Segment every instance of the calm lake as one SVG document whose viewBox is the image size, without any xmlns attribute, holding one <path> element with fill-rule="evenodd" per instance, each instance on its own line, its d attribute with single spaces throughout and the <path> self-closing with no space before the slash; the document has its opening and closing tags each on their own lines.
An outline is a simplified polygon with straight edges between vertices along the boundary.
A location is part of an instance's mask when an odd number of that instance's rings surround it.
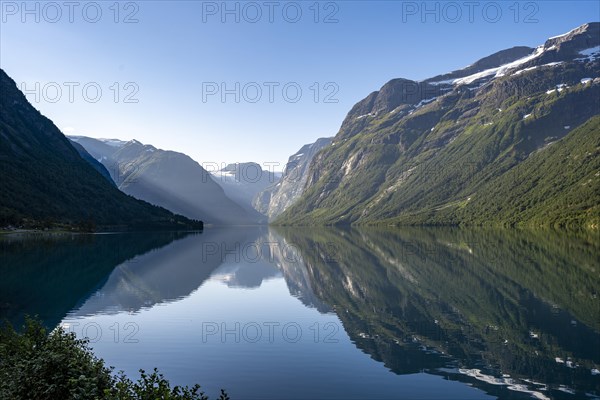
<svg viewBox="0 0 600 400">
<path fill-rule="evenodd" d="M 85 235 L 5 235 L 0 238 L 0 316 L 20 325 L 25 314 L 38 314 L 49 328 L 60 325 L 81 337 L 88 336 L 97 356 L 136 379 L 139 370 L 157 367 L 174 384 L 199 384 L 212 399 L 224 387 L 233 399 L 486 399 L 491 398 L 600 399 L 600 242 L 597 235 L 565 235 L 552 232 L 409 228 L 396 230 L 272 228 L 250 228 L 208 229 L 201 233 L 141 233 Z"/>
</svg>

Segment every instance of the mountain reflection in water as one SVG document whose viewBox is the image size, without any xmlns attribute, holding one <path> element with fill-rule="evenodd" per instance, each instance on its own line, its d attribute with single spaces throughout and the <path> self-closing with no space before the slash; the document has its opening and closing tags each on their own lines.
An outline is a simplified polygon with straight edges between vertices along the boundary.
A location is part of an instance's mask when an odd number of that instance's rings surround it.
<svg viewBox="0 0 600 400">
<path fill-rule="evenodd" d="M 190 384 L 188 375 L 197 369 L 201 382 L 217 378 L 219 368 L 228 368 L 237 378 L 226 386 L 241 398 L 262 395 L 266 381 L 280 397 L 321 395 L 360 397 L 370 392 L 372 385 L 381 385 L 375 397 L 424 396 L 439 383 L 415 384 L 414 390 L 381 375 L 376 365 L 385 365 L 389 374 L 418 381 L 423 377 L 439 377 L 480 389 L 484 394 L 496 397 L 551 398 L 597 397 L 600 392 L 600 306 L 598 295 L 600 285 L 599 244 L 595 237 L 551 232 L 412 228 L 408 229 L 264 228 L 208 229 L 201 234 L 170 233 L 46 236 L 31 238 L 4 238 L 0 239 L 2 281 L 0 302 L 2 315 L 18 323 L 25 313 L 40 315 L 49 326 L 108 318 L 123 323 L 125 317 L 139 322 L 144 341 L 136 347 L 121 347 L 107 340 L 95 346 L 110 365 L 128 356 L 135 365 L 152 362 L 162 369 L 178 366 L 170 376 L 178 383 Z M 217 315 L 227 321 L 272 319 L 281 323 L 323 316 L 321 326 L 338 321 L 343 329 L 334 343 L 318 348 L 308 340 L 302 345 L 284 342 L 271 344 L 201 343 L 200 323 Z M 370 379 L 362 380 L 352 374 L 365 370 L 342 361 L 357 349 L 371 358 Z M 267 379 L 264 372 L 286 374 L 284 366 L 275 362 L 285 362 L 307 375 L 297 377 L 298 388 L 287 393 L 291 381 Z M 340 367 L 319 370 L 317 365 L 288 358 L 295 352 L 312 357 Z M 239 354 L 248 354 L 254 365 L 250 369 L 238 359 Z M 453 386 L 446 393 L 451 397 L 469 396 Z M 333 383 L 336 379 L 348 382 L 345 388 Z M 285 283 L 286 293 L 277 290 L 280 281 Z M 189 361 L 182 361 L 177 352 L 189 355 Z M 286 297 L 301 302 L 292 307 Z M 398 383 L 406 389 L 398 395 Z M 158 321 L 163 328 L 152 328 Z"/>
</svg>

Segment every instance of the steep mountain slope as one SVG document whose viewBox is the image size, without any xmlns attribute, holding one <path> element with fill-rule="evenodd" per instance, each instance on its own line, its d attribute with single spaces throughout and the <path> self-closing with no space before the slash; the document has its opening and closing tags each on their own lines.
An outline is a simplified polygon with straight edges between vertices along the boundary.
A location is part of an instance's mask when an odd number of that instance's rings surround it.
<svg viewBox="0 0 600 400">
<path fill-rule="evenodd" d="M 112 184 L 116 186 L 109 173 L 105 166 L 97 160 L 92 157 L 85 149 L 83 146 L 78 143 L 71 141 L 71 145 L 75 148 L 81 157 L 86 161 L 97 171 L 103 176 Z"/>
<path fill-rule="evenodd" d="M 598 224 L 597 208 L 584 208 L 598 202 L 597 191 L 598 179 L 582 168 L 590 163 L 572 164 L 571 169 L 554 169 L 554 176 L 541 179 L 549 171 L 529 170 L 535 177 L 517 181 L 512 191 L 521 193 L 521 201 L 515 202 L 513 197 L 489 198 L 489 193 L 512 176 L 502 177 L 537 151 L 540 157 L 559 157 L 558 153 L 541 150 L 550 143 L 557 142 L 552 146 L 562 146 L 566 142 L 559 140 L 600 112 L 600 23 L 591 23 L 549 40 L 526 56 L 502 65 L 485 64 L 488 69 L 454 72 L 451 79 L 442 82 L 437 77 L 421 82 L 398 79 L 391 81 L 354 106 L 344 121 L 331 146 L 319 153 L 312 162 L 304 195 L 296 204 L 288 209 L 277 222 L 284 224 L 367 224 L 371 223 L 448 224 L 470 223 L 545 224 L 581 223 L 588 226 Z M 552 221 L 541 218 L 559 194 L 545 187 L 558 182 L 571 182 L 560 186 L 562 192 L 576 191 L 587 198 L 577 200 L 578 207 L 563 207 L 552 212 Z M 578 148 L 597 162 L 597 152 L 592 139 L 580 139 L 598 133 L 592 124 L 567 142 L 593 147 Z M 579 191 L 575 177 L 591 179 L 591 190 Z M 541 193 L 552 195 L 541 203 L 534 198 Z M 470 218 L 470 212 L 478 212 L 477 218 Z M 508 220 L 497 220 L 503 214 Z"/>
<path fill-rule="evenodd" d="M 253 201 L 257 194 L 273 184 L 277 181 L 275 173 L 270 171 L 263 170 L 259 164 L 251 162 L 230 164 L 218 171 L 211 172 L 213 178 L 223 189 L 226 195 L 249 212 L 256 213 L 256 209 L 253 206 Z"/>
<path fill-rule="evenodd" d="M 55 125 L 29 104 L 14 82 L 4 71 L 0 69 L 0 224 L 21 224 L 34 226 L 43 221 L 46 226 L 55 223 L 76 225 L 85 222 L 88 229 L 95 225 L 118 225 L 133 228 L 158 228 L 162 227 L 177 228 L 201 227 L 201 223 L 196 223 L 163 209 L 135 199 L 121 192 L 79 155 L 77 151 Z"/>
<path fill-rule="evenodd" d="M 464 203 L 456 207 L 449 207 L 438 211 L 442 220 L 480 224 L 495 223 L 516 224 L 523 220 L 532 222 L 537 225 L 579 225 L 588 224 L 596 227 L 600 226 L 600 116 L 596 116 L 583 125 L 574 130 L 561 140 L 551 143 L 533 153 L 525 160 L 497 178 L 481 185 L 477 196 L 473 196 Z M 416 220 L 429 218 L 419 216 Z M 400 222 L 410 221 L 405 219 Z"/>
<path fill-rule="evenodd" d="M 289 157 L 284 173 L 276 184 L 272 185 L 256 195 L 253 205 L 256 209 L 270 218 L 274 218 L 278 216 L 296 201 L 301 196 L 308 177 L 308 168 L 315 155 L 323 148 L 331 144 L 332 138 L 319 138 L 315 143 L 305 145 L 297 152 Z"/>
<path fill-rule="evenodd" d="M 145 145 L 135 140 L 127 142 L 116 140 L 106 140 L 83 137 L 71 137 L 72 140 L 80 144 L 96 159 L 102 162 L 109 171 L 113 179 L 122 191 L 132 196 L 166 208 L 190 218 L 201 219 L 207 223 L 221 225 L 254 224 L 261 223 L 265 218 L 257 212 L 247 211 L 226 196 L 223 190 L 202 166 L 185 154 L 158 149 L 150 145 Z"/>
</svg>

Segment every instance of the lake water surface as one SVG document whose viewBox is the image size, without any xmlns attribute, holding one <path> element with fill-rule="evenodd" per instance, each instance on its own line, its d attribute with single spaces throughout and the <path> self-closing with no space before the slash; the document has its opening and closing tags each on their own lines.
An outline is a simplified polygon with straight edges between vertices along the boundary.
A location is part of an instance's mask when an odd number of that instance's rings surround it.
<svg viewBox="0 0 600 400">
<path fill-rule="evenodd" d="M 598 236 L 516 231 L 408 228 L 395 230 L 268 228 L 207 229 L 202 233 L 142 233 L 85 235 L 5 236 L 0 239 L 0 315 L 19 325 L 25 314 L 38 314 L 50 328 L 60 325 L 82 337 L 88 336 L 95 353 L 109 364 L 135 378 L 138 370 L 158 367 L 173 384 L 199 384 L 213 398 L 224 387 L 233 399 L 450 399 L 525 398 L 553 399 L 600 398 L 600 248 Z"/>
</svg>

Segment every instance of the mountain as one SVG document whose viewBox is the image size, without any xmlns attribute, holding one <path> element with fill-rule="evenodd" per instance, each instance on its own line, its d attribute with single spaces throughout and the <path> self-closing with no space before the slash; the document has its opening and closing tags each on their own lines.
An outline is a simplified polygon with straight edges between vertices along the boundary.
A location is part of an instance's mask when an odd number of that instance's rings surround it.
<svg viewBox="0 0 600 400">
<path fill-rule="evenodd" d="M 0 168 L 3 174 L 0 183 L 0 225 L 49 226 L 56 225 L 83 226 L 87 229 L 92 229 L 94 225 L 118 225 L 122 227 L 139 229 L 146 228 L 201 228 L 202 224 L 174 214 L 166 210 L 135 199 L 121 192 L 96 169 L 82 158 L 78 152 L 54 124 L 33 107 L 18 89 L 15 82 L 0 68 Z"/>
<path fill-rule="evenodd" d="M 104 165 L 94 158 L 87 152 L 83 146 L 76 142 L 71 141 L 71 145 L 75 148 L 81 157 L 86 161 L 97 171 L 109 181 L 112 185 L 116 186 L 110 174 Z"/>
<path fill-rule="evenodd" d="M 257 224 L 262 222 L 266 219 L 257 212 L 246 210 L 226 196 L 223 190 L 202 166 L 185 154 L 158 149 L 153 146 L 143 144 L 136 140 L 126 142 L 114 139 L 96 139 L 80 136 L 71 136 L 71 140 L 83 146 L 92 156 L 106 167 L 120 190 L 134 197 L 166 208 L 189 218 L 200 219 L 213 225 L 234 225 Z"/>
<path fill-rule="evenodd" d="M 594 117 L 600 114 L 600 22 L 583 25 L 563 35 L 551 38 L 525 56 L 526 48 L 513 48 L 479 61 L 464 69 L 419 82 L 395 78 L 356 104 L 347 115 L 332 143 L 312 160 L 303 196 L 282 214 L 276 223 L 283 224 L 435 224 L 518 225 L 571 225 L 600 227 L 598 159 L 598 119 Z"/>
<path fill-rule="evenodd" d="M 239 163 L 229 164 L 220 170 L 212 172 L 213 178 L 223 189 L 226 195 L 251 213 L 256 213 L 256 209 L 253 206 L 253 201 L 256 195 L 278 180 L 274 172 L 263 170 L 259 164 L 251 162 Z"/>
<path fill-rule="evenodd" d="M 319 138 L 315 143 L 305 145 L 297 152 L 289 157 L 284 173 L 277 182 L 256 195 L 253 204 L 255 209 L 271 218 L 277 217 L 297 200 L 301 195 L 307 180 L 308 167 L 314 156 L 323 148 L 331 144 L 332 138 Z"/>
</svg>

